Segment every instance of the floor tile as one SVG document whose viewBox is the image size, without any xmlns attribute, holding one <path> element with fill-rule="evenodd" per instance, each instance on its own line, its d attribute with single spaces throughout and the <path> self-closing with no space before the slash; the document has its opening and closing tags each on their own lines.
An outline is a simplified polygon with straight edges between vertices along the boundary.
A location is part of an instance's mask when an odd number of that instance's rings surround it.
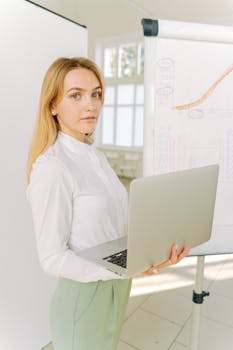
<svg viewBox="0 0 233 350">
<path fill-rule="evenodd" d="M 188 349 L 187 346 L 180 344 L 176 342 L 175 342 L 169 350 L 187 350 Z"/>
<path fill-rule="evenodd" d="M 169 290 L 173 290 L 177 293 L 184 296 L 189 299 L 192 300 L 192 292 L 194 288 L 195 280 L 195 272 L 194 270 L 192 274 L 191 272 L 191 268 L 186 267 L 181 270 L 174 270 L 172 275 L 171 273 L 170 278 L 168 282 L 169 283 L 174 287 Z"/>
<path fill-rule="evenodd" d="M 224 266 L 223 267 L 217 276 L 217 280 L 211 285 L 210 290 L 217 294 L 222 295 L 226 297 L 231 298 L 233 299 L 233 257 L 231 254 L 225 262 Z"/>
<path fill-rule="evenodd" d="M 233 346 L 233 332 L 231 327 L 227 327 L 222 325 L 218 323 L 202 317 L 201 323 L 199 343 L 198 350 L 232 350 Z M 182 331 L 177 338 L 176 341 L 187 346 L 189 341 L 190 335 L 190 328 L 191 322 L 189 320 Z"/>
<path fill-rule="evenodd" d="M 173 340 L 177 335 L 180 330 L 180 327 L 167 321 L 160 318 L 143 310 L 138 309 L 124 324 L 123 329 L 121 335 L 121 340 L 137 348 L 144 350 L 167 350 L 171 344 Z"/>
<path fill-rule="evenodd" d="M 213 292 L 219 295 L 233 299 L 233 277 L 232 279 L 224 280 L 219 280 L 215 281 L 213 285 L 211 286 L 210 291 L 211 292 Z"/>
<path fill-rule="evenodd" d="M 141 349 L 133 347 L 129 345 L 124 342 L 120 341 L 118 345 L 117 350 L 136 350 L 134 349 L 139 350 L 137 349 L 141 350 Z"/>
<path fill-rule="evenodd" d="M 159 274 L 151 276 L 142 276 L 134 278 L 132 282 L 131 294 L 129 295 L 133 296 L 142 295 L 146 295 L 163 290 L 169 289 L 171 288 L 169 280 L 170 276 L 170 274 L 173 272 L 168 269 L 164 269 Z"/>
<path fill-rule="evenodd" d="M 129 298 L 129 300 L 126 312 L 125 319 L 128 319 L 136 310 L 142 304 L 150 297 L 150 294 L 147 295 L 133 296 Z"/>
<path fill-rule="evenodd" d="M 184 325 L 185 322 L 190 315 L 192 310 L 192 301 L 183 296 L 178 294 L 173 291 L 164 291 L 162 292 L 153 294 L 143 303 L 141 307 L 144 311 L 148 311 L 170 321 L 171 322 L 180 325 Z"/>
<path fill-rule="evenodd" d="M 175 292 L 176 293 L 185 297 L 189 300 L 192 300 L 192 296 L 195 282 L 195 269 L 191 267 L 182 267 L 184 268 L 180 268 L 174 269 L 172 275 L 171 273 L 169 279 L 167 282 L 168 286 L 170 283 L 170 288 L 166 288 Z"/>
<path fill-rule="evenodd" d="M 204 286 L 205 288 L 209 288 L 210 286 L 216 279 L 223 268 L 223 265 L 224 267 L 226 257 L 223 255 L 213 255 L 211 256 L 206 256 L 205 259 L 204 278 L 205 281 Z M 209 281 L 209 285 L 208 283 Z"/>
<path fill-rule="evenodd" d="M 188 300 L 192 301 L 193 292 L 194 288 L 194 283 L 184 287 L 180 287 L 179 289 L 176 289 L 176 293 L 187 298 Z"/>
<path fill-rule="evenodd" d="M 217 295 L 212 292 L 208 298 L 206 298 L 204 304 L 203 302 L 202 311 L 202 315 L 207 318 L 220 323 L 224 324 L 228 326 L 233 327 L 233 299 L 230 299 L 223 296 Z M 233 349 L 233 345 L 232 343 L 232 347 Z M 233 333 L 233 328 L 232 331 Z"/>
</svg>

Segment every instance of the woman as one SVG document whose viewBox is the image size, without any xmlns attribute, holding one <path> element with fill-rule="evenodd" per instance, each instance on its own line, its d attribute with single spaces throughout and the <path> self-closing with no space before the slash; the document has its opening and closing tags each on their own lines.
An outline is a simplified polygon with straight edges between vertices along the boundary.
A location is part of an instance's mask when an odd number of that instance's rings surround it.
<svg viewBox="0 0 233 350">
<path fill-rule="evenodd" d="M 51 305 L 50 315 L 52 336 L 55 350 L 111 350 L 116 349 L 131 287 L 131 279 L 125 279 L 99 266 L 80 257 L 76 254 L 79 250 L 112 240 L 126 234 L 127 214 L 127 192 L 107 162 L 103 154 L 92 145 L 91 136 L 95 130 L 104 98 L 104 83 L 100 71 L 93 62 L 85 58 L 59 58 L 49 67 L 43 82 L 36 125 L 29 156 L 27 195 L 31 205 L 39 258 L 44 271 L 60 278 Z M 185 248 L 179 255 L 173 246 L 170 259 L 159 266 L 149 268 L 145 273 L 149 275 L 157 272 L 161 268 L 176 263 L 189 253 Z"/>
</svg>

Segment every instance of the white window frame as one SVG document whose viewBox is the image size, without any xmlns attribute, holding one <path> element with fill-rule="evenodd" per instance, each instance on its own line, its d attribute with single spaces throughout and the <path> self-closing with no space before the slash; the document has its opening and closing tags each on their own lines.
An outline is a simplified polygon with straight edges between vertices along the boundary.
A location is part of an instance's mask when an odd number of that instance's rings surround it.
<svg viewBox="0 0 233 350">
<path fill-rule="evenodd" d="M 104 70 L 104 52 L 105 48 L 112 47 L 117 47 L 117 55 L 119 55 L 119 48 L 121 45 L 125 45 L 134 43 L 138 45 L 143 43 L 143 36 L 139 35 L 134 34 L 134 35 L 121 36 L 103 39 L 97 41 L 96 50 L 96 56 L 95 60 L 102 70 Z M 128 151 L 135 151 L 142 152 L 142 146 L 119 146 L 115 144 L 102 144 L 102 123 L 100 118 L 99 124 L 96 131 L 95 136 L 96 142 L 101 149 L 116 149 Z M 115 86 L 123 84 L 143 85 L 143 74 L 129 77 L 123 77 L 105 78 L 105 82 L 106 86 Z M 120 107 L 122 105 L 117 105 L 116 101 L 117 97 L 115 93 L 115 102 L 113 106 L 114 108 L 114 140 L 116 140 L 116 120 L 117 122 L 116 113 L 117 107 Z M 135 122 L 135 114 L 136 106 L 144 106 L 136 104 L 135 95 L 134 97 L 134 101 L 132 105 L 134 114 L 133 119 L 132 134 L 133 140 L 135 136 L 134 134 Z"/>
</svg>

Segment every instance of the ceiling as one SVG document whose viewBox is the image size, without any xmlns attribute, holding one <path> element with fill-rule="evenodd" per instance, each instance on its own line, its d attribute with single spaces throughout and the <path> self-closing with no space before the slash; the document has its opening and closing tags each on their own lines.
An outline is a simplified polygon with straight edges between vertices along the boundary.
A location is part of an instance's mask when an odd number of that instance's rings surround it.
<svg viewBox="0 0 233 350">
<path fill-rule="evenodd" d="M 228 22 L 231 21 L 233 22 L 233 0 L 134 0 L 128 0 L 131 4 L 135 6 L 139 6 L 144 9 L 150 13 L 152 17 L 164 19 L 170 19 L 188 21 L 201 21 L 199 22 L 225 20 Z"/>
<path fill-rule="evenodd" d="M 138 33 L 142 35 L 141 20 L 143 18 L 170 19 L 172 20 L 191 21 L 209 23 L 217 23 L 233 25 L 233 0 L 35 0 L 34 2 L 76 21 L 87 26 L 89 37 L 89 56 L 94 58 L 94 52 L 96 40 L 102 38 Z"/>
</svg>

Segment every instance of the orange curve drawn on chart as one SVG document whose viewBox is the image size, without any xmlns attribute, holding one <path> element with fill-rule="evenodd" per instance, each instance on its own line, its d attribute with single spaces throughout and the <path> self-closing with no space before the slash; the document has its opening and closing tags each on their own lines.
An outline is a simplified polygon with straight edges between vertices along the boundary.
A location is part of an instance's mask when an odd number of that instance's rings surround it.
<svg viewBox="0 0 233 350">
<path fill-rule="evenodd" d="M 230 74 L 233 70 L 233 63 L 232 65 L 227 68 L 227 69 L 212 85 L 200 98 L 190 103 L 182 105 L 175 106 L 171 109 L 181 110 L 185 109 L 189 109 L 198 105 L 205 101 L 213 92 L 216 88 L 226 76 Z"/>
</svg>

